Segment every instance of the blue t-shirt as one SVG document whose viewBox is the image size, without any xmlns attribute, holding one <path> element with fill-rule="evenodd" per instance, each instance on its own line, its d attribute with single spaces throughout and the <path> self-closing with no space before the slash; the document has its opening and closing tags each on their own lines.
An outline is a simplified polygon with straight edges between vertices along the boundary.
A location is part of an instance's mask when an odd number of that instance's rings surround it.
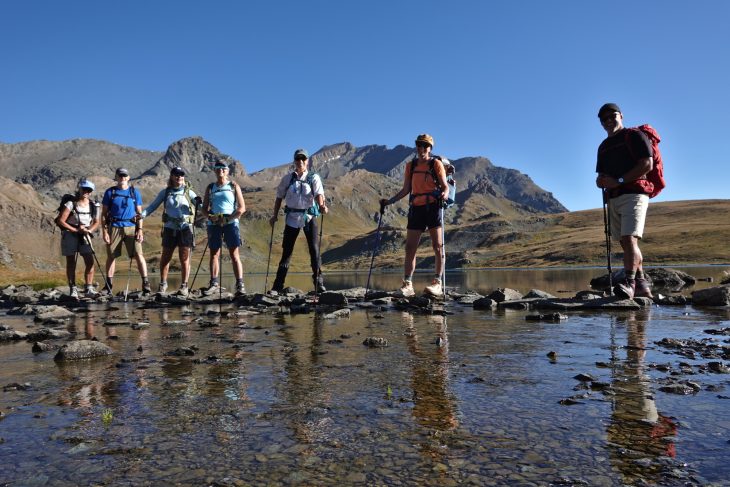
<svg viewBox="0 0 730 487">
<path fill-rule="evenodd" d="M 133 195 L 131 186 L 126 189 L 120 189 L 116 187 L 109 188 L 105 191 L 102 202 L 103 206 L 107 207 L 107 214 L 112 226 L 119 227 L 135 226 L 134 222 L 130 221 L 136 214 L 136 207 L 142 205 L 142 200 L 141 195 L 138 190 L 134 189 Z"/>
</svg>

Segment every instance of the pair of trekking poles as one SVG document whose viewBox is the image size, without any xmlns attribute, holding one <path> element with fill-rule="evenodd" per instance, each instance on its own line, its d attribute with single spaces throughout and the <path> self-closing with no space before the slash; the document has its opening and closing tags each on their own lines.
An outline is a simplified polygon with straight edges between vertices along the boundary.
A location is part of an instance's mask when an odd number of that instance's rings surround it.
<svg viewBox="0 0 730 487">
<path fill-rule="evenodd" d="M 446 263 L 445 240 L 444 204 L 440 204 L 439 213 L 440 213 L 441 229 L 441 234 L 442 240 L 440 249 L 442 264 L 441 280 L 443 297 L 444 303 L 446 299 Z M 378 215 L 378 224 L 376 232 L 376 241 L 373 249 L 366 287 L 365 294 L 365 298 L 366 300 L 370 290 L 371 277 L 375 258 L 379 249 L 381 237 L 381 229 L 385 205 L 381 203 Z"/>
</svg>

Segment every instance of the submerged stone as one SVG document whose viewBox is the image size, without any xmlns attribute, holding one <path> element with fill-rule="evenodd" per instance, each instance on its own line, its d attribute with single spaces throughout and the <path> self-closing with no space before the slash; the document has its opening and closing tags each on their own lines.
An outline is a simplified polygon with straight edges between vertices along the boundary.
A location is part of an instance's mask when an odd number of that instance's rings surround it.
<svg viewBox="0 0 730 487">
<path fill-rule="evenodd" d="M 94 358 L 108 356 L 114 353 L 110 347 L 97 341 L 91 340 L 79 340 L 65 344 L 58 352 L 54 358 L 57 361 L 68 361 Z"/>
<path fill-rule="evenodd" d="M 364 339 L 363 344 L 364 345 L 370 348 L 378 348 L 387 347 L 388 343 L 387 339 L 380 337 L 368 337 Z"/>
</svg>

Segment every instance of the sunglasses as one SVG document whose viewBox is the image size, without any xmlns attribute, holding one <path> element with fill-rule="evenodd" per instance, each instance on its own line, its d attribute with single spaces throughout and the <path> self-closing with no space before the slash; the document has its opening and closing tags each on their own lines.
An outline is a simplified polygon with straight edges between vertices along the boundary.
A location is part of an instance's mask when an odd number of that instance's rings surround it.
<svg viewBox="0 0 730 487">
<path fill-rule="evenodd" d="M 185 177 L 185 174 L 183 173 L 172 173 L 172 176 L 175 177 Z"/>
<path fill-rule="evenodd" d="M 612 120 L 614 120 L 617 112 L 613 112 L 609 114 L 599 117 L 600 122 L 604 122 Z"/>
<path fill-rule="evenodd" d="M 419 148 L 425 148 L 430 147 L 430 144 L 423 142 L 417 142 L 416 145 Z"/>
<path fill-rule="evenodd" d="M 225 167 L 214 167 L 214 170 L 217 171 L 227 170 L 229 168 Z"/>
<path fill-rule="evenodd" d="M 308 158 L 304 156 L 298 156 L 294 159 L 297 161 L 306 161 Z"/>
<path fill-rule="evenodd" d="M 93 192 L 93 189 L 85 187 L 83 187 L 82 186 L 81 191 L 85 193 L 89 193 Z"/>
</svg>

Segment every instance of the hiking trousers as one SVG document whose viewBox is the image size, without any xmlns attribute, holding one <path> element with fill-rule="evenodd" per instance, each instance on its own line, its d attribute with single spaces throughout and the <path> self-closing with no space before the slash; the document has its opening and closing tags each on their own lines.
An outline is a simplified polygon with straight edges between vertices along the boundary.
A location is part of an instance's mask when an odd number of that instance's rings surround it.
<svg viewBox="0 0 730 487">
<path fill-rule="evenodd" d="M 284 288 L 284 283 L 288 270 L 295 243 L 301 229 L 285 225 L 282 247 L 282 256 L 278 267 L 273 289 L 278 290 Z M 313 276 L 320 276 L 321 260 L 319 254 L 319 248 L 320 244 L 319 240 L 317 218 L 312 218 L 303 228 L 308 245 L 310 260 Z"/>
</svg>

